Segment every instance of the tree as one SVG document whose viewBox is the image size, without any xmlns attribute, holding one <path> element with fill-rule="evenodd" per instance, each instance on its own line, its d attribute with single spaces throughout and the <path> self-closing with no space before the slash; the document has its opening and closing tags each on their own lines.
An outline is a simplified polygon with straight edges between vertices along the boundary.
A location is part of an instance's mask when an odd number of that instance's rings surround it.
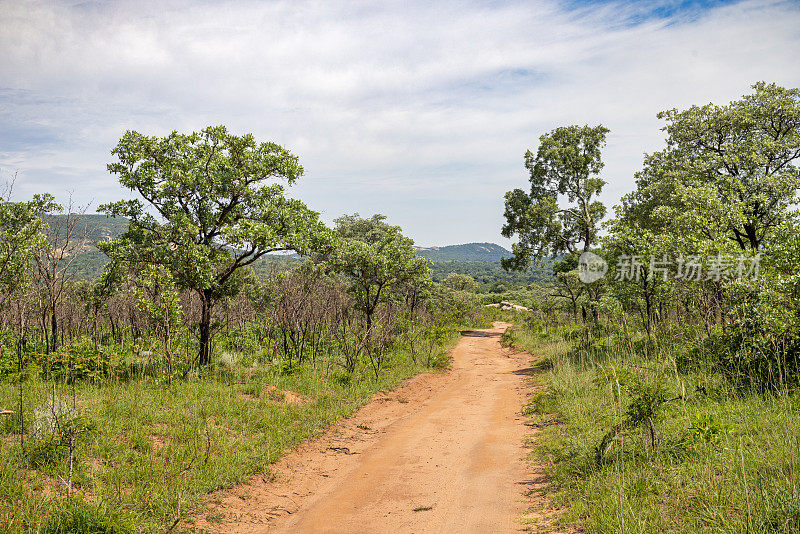
<svg viewBox="0 0 800 534">
<path fill-rule="evenodd" d="M 374 244 L 391 234 L 395 228 L 385 222 L 387 217 L 381 214 L 375 214 L 371 217 L 367 219 L 360 217 L 358 213 L 351 215 L 344 215 L 334 220 L 336 233 L 342 238 L 350 240 L 356 240 L 370 244 Z"/>
<path fill-rule="evenodd" d="M 47 243 L 46 238 L 43 232 L 47 226 L 40 214 L 50 208 L 52 198 L 48 196 L 37 196 L 30 202 L 11 202 L 8 195 L 0 198 L 0 293 L 10 301 L 18 290 L 28 281 L 29 263 L 36 253 L 45 247 Z"/>
<path fill-rule="evenodd" d="M 502 236 L 509 238 L 517 235 L 520 241 L 512 245 L 513 257 L 501 260 L 506 270 L 523 270 L 529 266 L 532 259 L 540 259 L 545 256 L 578 250 L 589 251 L 596 237 L 598 226 L 606 211 L 602 203 L 594 199 L 606 182 L 596 175 L 602 170 L 601 149 L 605 143 L 605 137 L 609 130 L 601 125 L 594 127 L 573 125 L 558 128 L 540 137 L 540 145 L 535 156 L 530 150 L 525 153 L 525 164 L 530 173 L 530 194 L 518 188 L 505 194 L 505 224 L 502 229 Z M 565 207 L 559 207 L 559 198 L 565 196 L 569 204 Z"/>
<path fill-rule="evenodd" d="M 796 163 L 800 158 L 800 90 L 759 82 L 752 86 L 755 92 L 727 105 L 694 106 L 684 111 L 674 109 L 662 112 L 657 116 L 666 120 L 667 146 L 664 150 L 646 157 L 644 169 L 637 175 L 638 191 L 627 199 L 628 204 L 641 206 L 640 212 L 651 212 L 647 217 L 662 230 L 678 235 L 690 234 L 697 239 L 720 242 L 726 240 L 742 251 L 757 251 L 767 235 L 785 220 L 788 208 L 797 202 L 800 185 L 800 172 Z"/>
<path fill-rule="evenodd" d="M 652 333 L 653 327 L 662 316 L 658 312 L 673 294 L 674 281 L 668 271 L 671 259 L 679 256 L 679 249 L 674 246 L 674 242 L 669 235 L 655 233 L 640 224 L 635 216 L 636 212 L 627 212 L 623 206 L 616 209 L 616 217 L 607 224 L 610 234 L 602 239 L 607 258 L 613 265 L 614 271 L 610 277 L 612 294 L 629 309 L 638 308 L 649 339 Z"/>
<path fill-rule="evenodd" d="M 40 215 L 51 207 L 51 197 L 35 196 L 33 200 L 28 202 L 10 202 L 11 186 L 5 194 L 0 197 L 0 295 L 3 299 L 0 303 L 0 307 L 16 307 L 16 316 L 18 371 L 21 375 L 25 367 L 24 358 L 24 348 L 27 325 L 25 320 L 27 315 L 24 309 L 27 299 L 19 297 L 28 284 L 30 263 L 35 254 L 46 246 L 47 242 L 43 232 L 47 226 Z M 19 376 L 19 412 L 17 416 L 20 423 L 20 441 L 24 445 L 23 386 L 24 380 Z"/>
<path fill-rule="evenodd" d="M 74 278 L 74 272 L 71 268 L 87 241 L 86 237 L 87 227 L 79 225 L 86 209 L 75 210 L 71 200 L 66 210 L 50 195 L 43 195 L 40 200 L 46 203 L 47 212 L 42 214 L 47 223 L 46 235 L 47 244 L 35 257 L 36 273 L 42 295 L 42 326 L 45 337 L 46 353 L 56 352 L 58 345 L 58 312 L 66 287 Z"/>
<path fill-rule="evenodd" d="M 577 321 L 579 317 L 578 312 L 578 305 L 585 289 L 586 285 L 580 282 L 578 275 L 578 257 L 576 253 L 570 253 L 564 257 L 553 266 L 553 273 L 555 277 L 554 292 L 552 296 L 564 299 L 570 303 L 574 320 Z"/>
<path fill-rule="evenodd" d="M 442 283 L 446 287 L 458 291 L 476 292 L 479 286 L 472 276 L 465 274 L 451 273 L 450 272 Z"/>
<path fill-rule="evenodd" d="M 166 371 L 167 381 L 171 384 L 173 372 L 172 339 L 179 330 L 181 323 L 183 311 L 180 301 L 180 295 L 175 287 L 172 274 L 164 266 L 156 265 L 147 265 L 136 279 L 136 284 L 133 289 L 133 293 L 136 299 L 136 306 L 145 313 L 161 335 L 162 339 L 162 346 L 167 367 Z"/>
<path fill-rule="evenodd" d="M 399 227 L 386 224 L 384 215 L 375 215 L 369 219 L 361 219 L 357 213 L 351 216 L 347 215 L 335 220 L 336 225 L 335 230 L 339 237 L 339 242 L 327 258 L 333 269 L 342 274 L 350 281 L 350 290 L 354 297 L 357 308 L 364 313 L 367 332 L 371 329 L 375 311 L 386 293 L 394 287 L 407 283 L 419 284 L 430 280 L 431 275 L 427 260 L 417 256 L 411 239 L 403 236 Z"/>
<path fill-rule="evenodd" d="M 223 125 L 188 134 L 172 133 L 164 138 L 148 137 L 134 131 L 127 131 L 112 152 L 119 160 L 107 166 L 124 187 L 136 192 L 142 199 L 123 201 L 100 206 L 107 215 L 128 217 L 130 222 L 127 232 L 115 241 L 102 243 L 101 249 L 115 261 L 162 265 L 171 272 L 177 287 L 195 291 L 201 300 L 201 315 L 199 323 L 199 363 L 206 366 L 211 360 L 212 315 L 215 304 L 221 299 L 235 295 L 239 289 L 242 269 L 270 252 L 291 250 L 303 252 L 325 244 L 328 233 L 316 214 L 298 200 L 284 197 L 284 186 L 270 180 L 283 179 L 291 186 L 303 173 L 298 158 L 283 147 L 270 142 L 258 143 L 251 134 L 240 136 L 230 135 Z"/>
</svg>

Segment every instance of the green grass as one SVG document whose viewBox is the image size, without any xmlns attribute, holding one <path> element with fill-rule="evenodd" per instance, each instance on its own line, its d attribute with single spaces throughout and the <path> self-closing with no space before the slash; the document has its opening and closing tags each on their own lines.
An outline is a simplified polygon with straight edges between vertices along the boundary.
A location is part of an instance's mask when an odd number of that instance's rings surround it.
<svg viewBox="0 0 800 534">
<path fill-rule="evenodd" d="M 534 455 L 550 462 L 551 491 L 554 504 L 566 509 L 561 522 L 599 533 L 714 532 L 783 533 L 800 532 L 800 398 L 795 391 L 769 396 L 738 393 L 713 372 L 678 373 L 674 360 L 674 347 L 647 358 L 640 356 L 635 343 L 621 343 L 617 338 L 601 340 L 590 350 L 578 350 L 567 328 L 535 331 L 516 329 L 506 336 L 507 340 L 539 357 L 543 370 L 537 377 L 548 387 L 531 399 L 527 412 L 544 428 Z M 653 447 L 647 425 L 629 429 L 613 439 L 600 455 L 597 448 L 609 431 L 626 419 L 638 384 L 659 384 L 668 400 L 660 405 L 654 426 L 656 442 Z"/>
<path fill-rule="evenodd" d="M 348 415 L 364 404 L 372 393 L 391 389 L 404 379 L 429 369 L 418 356 L 416 365 L 407 353 L 400 350 L 391 353 L 378 377 L 365 365 L 349 376 L 319 361 L 315 369 L 306 364 L 291 374 L 281 374 L 278 366 L 247 368 L 220 366 L 215 375 L 174 381 L 171 386 L 162 381 L 145 378 L 130 381 L 82 382 L 75 384 L 74 395 L 81 430 L 76 441 L 72 498 L 68 499 L 61 478 L 68 479 L 69 451 L 56 441 L 27 435 L 24 455 L 14 425 L 4 420 L 0 443 L 0 530 L 7 532 L 165 532 L 180 517 L 174 532 L 191 529 L 190 518 L 198 511 L 204 495 L 213 490 L 230 487 L 260 473 L 269 476 L 270 464 L 302 440 L 317 435 L 336 419 Z M 41 407 L 54 392 L 72 404 L 72 386 L 64 383 L 53 384 L 34 378 L 24 383 L 26 425 L 30 430 L 34 408 Z M 17 385 L 0 382 L 0 408 L 17 406 Z M 444 353 L 459 337 L 454 333 L 436 351 L 434 362 L 445 363 Z M 302 402 L 288 403 L 275 388 L 301 394 Z"/>
</svg>

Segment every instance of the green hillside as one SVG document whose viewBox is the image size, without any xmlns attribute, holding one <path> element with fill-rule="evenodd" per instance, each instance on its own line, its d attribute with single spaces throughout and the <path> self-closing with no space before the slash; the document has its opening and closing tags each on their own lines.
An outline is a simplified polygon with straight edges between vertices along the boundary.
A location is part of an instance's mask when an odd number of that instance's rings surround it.
<svg viewBox="0 0 800 534">
<path fill-rule="evenodd" d="M 419 255 L 436 262 L 447 261 L 456 261 L 479 262 L 483 261 L 494 262 L 499 262 L 501 258 L 511 256 L 511 252 L 501 246 L 494 243 L 469 243 L 467 244 L 453 245 L 438 247 L 415 247 Z"/>
<path fill-rule="evenodd" d="M 87 214 L 81 215 L 75 231 L 75 235 L 81 236 L 85 235 L 93 243 L 108 239 L 112 239 L 120 235 L 127 229 L 128 223 L 128 219 L 121 217 L 111 217 L 101 214 Z M 66 216 L 55 215 L 57 216 L 48 216 L 44 219 L 52 226 L 58 225 Z"/>
<path fill-rule="evenodd" d="M 437 247 L 415 247 L 420 256 L 430 259 L 434 280 L 441 281 L 450 273 L 468 274 L 474 278 L 484 291 L 497 290 L 501 284 L 507 289 L 518 288 L 533 283 L 549 281 L 551 275 L 549 267 L 533 267 L 525 272 L 505 272 L 500 265 L 500 258 L 510 256 L 511 252 L 499 245 L 492 243 L 469 243 Z M 88 279 L 98 277 L 107 261 L 107 257 L 96 248 L 95 244 L 100 241 L 114 238 L 120 235 L 126 230 L 128 222 L 124 217 L 114 218 L 99 214 L 88 214 L 81 217 L 75 235 L 87 235 L 89 241 L 72 264 L 72 268 L 78 277 Z M 268 255 L 254 264 L 253 269 L 260 276 L 267 276 L 276 269 L 284 268 L 301 260 L 297 255 Z M 47 221 L 54 226 L 59 224 L 64 216 L 50 216 Z"/>
</svg>

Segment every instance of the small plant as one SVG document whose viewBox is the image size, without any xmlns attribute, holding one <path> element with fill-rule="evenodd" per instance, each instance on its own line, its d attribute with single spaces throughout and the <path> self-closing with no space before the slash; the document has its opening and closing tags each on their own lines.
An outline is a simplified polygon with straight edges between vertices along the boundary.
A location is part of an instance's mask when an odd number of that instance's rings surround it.
<svg viewBox="0 0 800 534">
<path fill-rule="evenodd" d="M 8 412 L 1 416 L 0 417 L 0 431 L 7 434 L 19 434 L 23 431 L 24 427 L 23 414 L 17 410 Z"/>
<path fill-rule="evenodd" d="M 33 416 L 32 435 L 36 438 L 44 438 L 59 437 L 61 426 L 68 424 L 75 420 L 77 416 L 69 398 L 54 395 L 49 396 L 44 404 L 34 409 Z"/>
<path fill-rule="evenodd" d="M 281 362 L 277 367 L 279 374 L 284 375 L 290 375 L 294 373 L 299 370 L 300 364 L 292 359 L 288 359 Z"/>
<path fill-rule="evenodd" d="M 53 437 L 41 437 L 29 441 L 26 448 L 26 453 L 23 460 L 28 467 L 35 469 L 40 469 L 53 467 L 59 464 L 64 460 L 66 451 L 61 445 L 60 439 Z"/>
<path fill-rule="evenodd" d="M 680 396 L 669 398 L 665 379 L 659 376 L 644 378 L 628 378 L 632 375 L 626 373 L 620 373 L 624 378 L 624 382 L 628 385 L 623 389 L 632 397 L 619 424 L 613 426 L 603 437 L 601 441 L 595 449 L 595 459 L 598 464 L 602 463 L 607 451 L 620 434 L 625 434 L 643 427 L 647 430 L 651 450 L 655 450 L 659 442 L 659 437 L 656 431 L 656 425 L 663 416 L 664 405 L 670 401 L 680 399 Z M 611 380 L 611 375 L 605 372 L 595 376 L 596 383 L 604 379 Z M 616 378 L 616 382 L 612 387 L 615 399 L 618 403 L 616 383 L 622 387 L 623 382 Z"/>
<path fill-rule="evenodd" d="M 695 412 L 692 417 L 692 423 L 690 429 L 690 433 L 695 440 L 703 442 L 707 444 L 719 444 L 724 436 L 732 436 L 736 433 L 733 426 L 717 419 L 712 415 L 707 413 Z"/>
<path fill-rule="evenodd" d="M 427 358 L 426 367 L 442 367 L 446 359 L 444 361 L 437 356 L 436 352 L 438 347 L 444 344 L 449 334 L 448 328 L 443 326 L 432 326 L 427 328 L 422 332 L 427 346 Z"/>
<path fill-rule="evenodd" d="M 94 343 L 88 336 L 84 336 L 64 349 L 63 352 L 39 356 L 43 368 L 47 369 L 47 376 L 56 379 L 62 379 L 70 382 L 85 379 L 97 381 L 108 376 L 112 366 L 112 353 L 106 348 L 95 349 Z"/>
<path fill-rule="evenodd" d="M 92 422 L 79 415 L 75 407 L 75 399 L 69 399 L 55 395 L 55 389 L 53 395 L 49 397 L 44 405 L 34 410 L 32 430 L 32 438 L 27 457 L 28 464 L 37 468 L 55 465 L 67 457 L 69 461 L 69 468 L 66 480 L 61 478 L 67 489 L 67 494 L 71 496 L 74 471 L 75 455 L 78 437 L 82 434 L 94 430 L 95 426 Z"/>
<path fill-rule="evenodd" d="M 662 415 L 662 407 L 668 401 L 666 383 L 657 378 L 654 380 L 634 382 L 630 388 L 630 392 L 633 398 L 626 411 L 625 425 L 630 429 L 645 426 L 649 433 L 651 448 L 655 450 L 658 440 L 655 429 L 655 425 Z"/>
</svg>

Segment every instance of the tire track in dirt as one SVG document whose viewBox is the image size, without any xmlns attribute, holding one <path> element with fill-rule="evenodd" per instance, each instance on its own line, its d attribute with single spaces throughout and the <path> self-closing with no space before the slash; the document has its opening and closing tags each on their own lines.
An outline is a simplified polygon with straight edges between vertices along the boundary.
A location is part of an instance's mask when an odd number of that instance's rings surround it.
<svg viewBox="0 0 800 534">
<path fill-rule="evenodd" d="M 517 532 L 549 523 L 554 516 L 541 493 L 545 483 L 542 466 L 531 465 L 523 459 L 529 452 L 525 445 L 532 432 L 521 411 L 530 390 L 526 380 L 532 356 L 501 347 L 500 338 L 508 323 L 494 323 L 493 328 L 466 332 L 452 352 L 451 370 L 443 374 L 428 373 L 412 378 L 390 393 L 376 395 L 362 409 L 274 464 L 275 480 L 256 479 L 245 485 L 209 495 L 209 509 L 220 522 L 210 523 L 200 518 L 194 526 L 211 531 L 253 533 L 411 533 L 434 532 L 481 533 Z"/>
</svg>

